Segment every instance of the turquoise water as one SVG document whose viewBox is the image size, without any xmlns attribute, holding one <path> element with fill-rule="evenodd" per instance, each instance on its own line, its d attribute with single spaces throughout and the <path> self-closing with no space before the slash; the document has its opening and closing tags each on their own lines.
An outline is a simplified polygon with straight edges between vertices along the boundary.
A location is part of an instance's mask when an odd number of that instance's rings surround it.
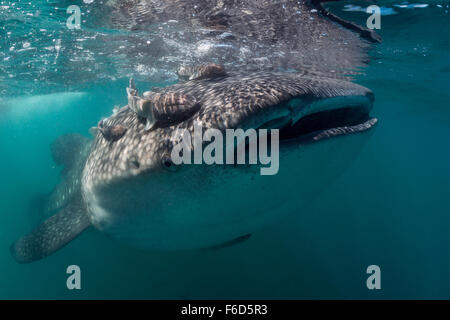
<svg viewBox="0 0 450 320">
<path fill-rule="evenodd" d="M 77 132 L 88 136 L 88 128 L 110 112 L 114 105 L 126 105 L 125 87 L 129 76 L 137 72 L 118 62 L 113 69 L 100 52 L 104 46 L 115 46 L 115 42 L 101 42 L 99 38 L 121 41 L 123 36 L 106 30 L 86 29 L 82 35 L 66 34 L 60 22 L 65 13 L 51 8 L 64 5 L 64 0 L 47 3 L 16 1 L 15 8 L 10 2 L 0 1 L 0 299 L 38 298 L 38 299 L 126 298 L 450 298 L 450 151 L 447 139 L 450 135 L 449 83 L 450 83 L 450 52 L 449 3 L 443 1 L 420 2 L 423 5 L 406 7 L 397 2 L 385 1 L 380 32 L 384 41 L 372 51 L 373 60 L 356 81 L 372 89 L 377 97 L 373 114 L 381 120 L 369 142 L 353 165 L 336 181 L 330 185 L 307 208 L 293 206 L 290 215 L 258 232 L 248 242 L 218 251 L 163 253 L 145 252 L 108 239 L 92 229 L 55 255 L 33 264 L 19 265 L 11 258 L 8 247 L 37 221 L 29 214 L 29 203 L 36 194 L 49 192 L 59 179 L 59 169 L 54 167 L 48 145 L 62 133 Z M 364 1 L 333 5 L 333 12 L 363 25 L 367 15 L 350 4 L 364 7 Z M 75 264 L 82 268 L 82 291 L 70 291 L 66 288 L 66 267 Z M 382 290 L 370 291 L 366 288 L 366 266 L 380 265 Z M 69 59 L 52 65 L 58 52 L 42 49 L 60 38 L 64 47 L 56 59 Z M 79 53 L 80 61 L 92 72 L 79 72 L 69 61 Z M 100 45 L 88 38 L 98 33 Z M 155 85 L 141 80 L 138 86 Z M 89 60 L 88 48 L 95 59 Z"/>
</svg>

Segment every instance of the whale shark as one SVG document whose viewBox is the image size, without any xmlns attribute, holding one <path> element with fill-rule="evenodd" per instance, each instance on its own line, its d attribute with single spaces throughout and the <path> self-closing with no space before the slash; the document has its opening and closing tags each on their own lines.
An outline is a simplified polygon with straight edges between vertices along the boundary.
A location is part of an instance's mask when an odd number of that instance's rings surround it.
<svg viewBox="0 0 450 320">
<path fill-rule="evenodd" d="M 381 38 L 373 31 L 341 18 L 325 9 L 320 0 L 198 0 L 192 1 L 176 0 L 160 1 L 154 0 L 124 1 L 110 0 L 99 4 L 94 3 L 89 9 L 92 15 L 97 16 L 93 26 L 101 26 L 127 34 L 128 45 L 118 49 L 125 64 L 135 66 L 135 72 L 159 82 L 176 79 L 179 66 L 183 64 L 193 65 L 211 62 L 224 66 L 228 71 L 291 71 L 340 78 L 357 72 L 356 68 L 364 67 L 369 58 L 368 53 L 372 43 L 380 42 Z"/>
<path fill-rule="evenodd" d="M 375 97 L 370 90 L 354 83 L 335 79 L 310 77 L 293 73 L 262 73 L 249 74 L 231 73 L 224 79 L 208 79 L 188 81 L 163 88 L 160 93 L 178 92 L 196 98 L 201 108 L 185 119 L 178 117 L 172 122 L 158 124 L 150 131 L 146 130 L 146 120 L 140 117 L 127 105 L 111 116 L 101 121 L 101 128 L 113 128 L 119 125 L 127 128 L 116 140 L 98 130 L 94 141 L 75 135 L 62 136 L 51 146 L 55 162 L 64 164 L 63 179 L 51 195 L 47 212 L 57 212 L 31 232 L 14 243 L 11 248 L 13 255 L 18 262 L 30 262 L 43 258 L 65 245 L 91 225 L 112 237 L 139 247 L 160 250 L 192 249 L 217 246 L 251 233 L 279 214 L 277 208 L 293 201 L 305 201 L 302 196 L 324 185 L 335 173 L 346 167 L 359 147 L 353 143 L 342 143 L 350 136 L 364 136 L 378 121 L 369 115 Z M 210 165 L 175 165 L 169 156 L 173 146 L 172 133 L 179 129 L 194 130 L 194 122 L 202 123 L 203 127 L 224 130 L 232 128 L 273 128 L 275 122 L 280 133 L 280 172 L 276 175 L 267 177 L 258 175 L 258 166 Z M 333 147 L 326 147 L 331 139 Z"/>
<path fill-rule="evenodd" d="M 216 50 L 195 59 L 181 62 L 175 70 L 182 70 L 178 83 L 137 96 L 134 84 L 126 89 L 129 103 L 98 123 L 92 140 L 77 134 L 63 135 L 51 145 L 54 162 L 64 166 L 61 179 L 42 208 L 46 220 L 11 245 L 11 253 L 18 263 L 28 263 L 45 258 L 63 247 L 89 228 L 94 228 L 110 237 L 137 247 L 152 250 L 180 250 L 224 247 L 248 239 L 249 235 L 283 215 L 291 203 L 296 203 L 299 209 L 352 163 L 377 125 L 377 119 L 370 115 L 374 101 L 373 91 L 348 80 L 346 74 L 351 67 L 359 67 L 366 59 L 367 42 L 356 34 L 331 21 L 308 1 L 282 1 L 276 7 L 274 1 L 219 1 L 215 2 L 201 1 L 196 5 L 189 1 L 109 1 L 107 6 L 117 11 L 113 22 L 135 29 L 145 28 L 146 22 L 157 23 L 174 20 L 183 22 L 183 28 L 191 28 L 210 42 L 212 28 L 216 37 L 228 32 L 231 42 L 242 41 L 252 45 L 261 44 L 270 50 L 272 62 L 264 69 L 259 63 L 255 69 L 250 61 L 256 57 L 240 60 L 237 56 L 215 59 Z M 279 129 L 279 173 L 271 176 L 260 176 L 260 165 L 191 165 L 174 163 L 170 155 L 174 145 L 173 132 L 185 129 L 193 135 L 196 122 L 206 129 L 214 129 L 224 132 L 228 129 Z M 281 47 L 291 54 L 276 59 L 273 54 Z M 201 70 L 214 70 L 213 77 Z M 179 67 L 186 63 L 193 67 Z"/>
</svg>

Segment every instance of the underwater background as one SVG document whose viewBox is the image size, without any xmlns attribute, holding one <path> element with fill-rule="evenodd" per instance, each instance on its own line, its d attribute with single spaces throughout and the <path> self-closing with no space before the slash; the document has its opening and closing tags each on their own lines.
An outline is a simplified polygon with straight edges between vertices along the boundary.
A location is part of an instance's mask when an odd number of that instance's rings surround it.
<svg viewBox="0 0 450 320">
<path fill-rule="evenodd" d="M 93 230 L 89 230 L 56 254 L 35 263 L 23 265 L 15 262 L 9 252 L 10 244 L 30 229 L 38 219 L 30 213 L 30 204 L 35 195 L 50 192 L 59 179 L 59 168 L 54 166 L 50 151 L 50 143 L 62 134 L 75 132 L 89 136 L 88 129 L 110 113 L 114 106 L 127 104 L 125 90 L 129 77 L 138 74 L 138 87 L 167 84 L 145 82 L 145 66 L 128 66 L 120 64 L 120 51 L 114 66 L 104 56 L 108 48 L 126 46 L 127 35 L 108 30 L 90 28 L 88 17 L 85 30 L 79 33 L 65 29 L 67 2 L 61 1 L 0 1 L 0 299 L 233 299 L 248 298 L 259 299 L 338 298 L 347 299 L 414 298 L 450 298 L 450 143 L 450 61 L 449 1 L 383 2 L 380 33 L 384 42 L 374 47 L 370 64 L 356 81 L 374 91 L 376 99 L 373 113 L 380 121 L 370 140 L 354 163 L 336 180 L 306 206 L 292 206 L 290 214 L 259 231 L 244 243 L 217 251 L 147 252 L 119 243 Z M 365 12 L 366 2 L 353 1 L 326 5 L 341 17 L 364 25 L 368 16 Z M 82 274 L 82 290 L 68 291 L 66 267 L 74 264 L 80 266 Z M 381 267 L 381 290 L 368 290 L 366 268 L 374 264 Z M 83 68 L 72 68 L 74 60 L 83 64 Z"/>
</svg>

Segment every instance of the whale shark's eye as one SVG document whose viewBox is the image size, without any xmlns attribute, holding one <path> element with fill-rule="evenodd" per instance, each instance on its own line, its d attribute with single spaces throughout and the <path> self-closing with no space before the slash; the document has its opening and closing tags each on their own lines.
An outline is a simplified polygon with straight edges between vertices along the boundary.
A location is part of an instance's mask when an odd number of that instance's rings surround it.
<svg viewBox="0 0 450 320">
<path fill-rule="evenodd" d="M 177 167 L 173 162 L 169 155 L 164 155 L 161 159 L 161 165 L 165 170 L 172 171 L 176 171 Z"/>
</svg>

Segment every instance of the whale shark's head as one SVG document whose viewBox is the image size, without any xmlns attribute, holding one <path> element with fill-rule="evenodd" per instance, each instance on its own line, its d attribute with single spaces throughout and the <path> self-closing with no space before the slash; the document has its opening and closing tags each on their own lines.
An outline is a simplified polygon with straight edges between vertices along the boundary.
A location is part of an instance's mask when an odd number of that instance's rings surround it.
<svg viewBox="0 0 450 320">
<path fill-rule="evenodd" d="M 176 93 L 194 99 L 198 105 L 193 113 L 182 109 L 175 117 L 165 117 L 168 121 L 155 124 L 151 130 L 145 130 L 146 119 L 142 118 L 128 106 L 102 122 L 102 128 L 120 128 L 120 134 L 114 139 L 99 132 L 94 143 L 83 174 L 83 195 L 88 206 L 90 219 L 94 226 L 114 236 L 144 247 L 171 249 L 212 246 L 251 232 L 281 212 L 281 207 L 289 203 L 297 203 L 299 207 L 350 163 L 358 151 L 366 133 L 377 121 L 369 115 L 373 102 L 373 94 L 369 89 L 350 82 L 326 78 L 310 77 L 292 73 L 259 73 L 245 74 L 233 73 L 222 79 L 189 81 L 161 89 L 160 94 Z M 263 164 L 180 164 L 173 161 L 174 133 L 183 129 L 194 138 L 196 125 L 200 124 L 202 130 L 217 129 L 225 138 L 227 129 L 278 129 L 279 147 L 279 159 L 272 159 L 272 166 L 278 160 L 276 174 L 260 175 Z M 234 145 L 223 147 L 224 156 L 235 149 Z M 164 118 L 164 112 L 175 112 L 170 108 L 160 108 L 160 118 Z"/>
</svg>

